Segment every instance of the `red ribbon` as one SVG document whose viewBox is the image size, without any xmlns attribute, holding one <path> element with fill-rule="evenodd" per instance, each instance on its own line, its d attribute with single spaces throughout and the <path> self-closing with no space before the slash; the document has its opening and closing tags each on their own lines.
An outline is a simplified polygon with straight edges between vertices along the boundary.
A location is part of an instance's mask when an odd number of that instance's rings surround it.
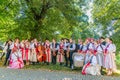
<svg viewBox="0 0 120 80">
<path fill-rule="evenodd" d="M 19 67 L 21 70 L 22 67 L 21 66 L 22 62 L 18 57 L 17 59 L 19 63 Z"/>
<path fill-rule="evenodd" d="M 86 75 L 86 72 L 85 71 L 88 66 L 90 66 L 90 62 L 88 62 L 85 66 L 83 70 L 82 71 L 82 75 Z"/>
<path fill-rule="evenodd" d="M 50 62 L 49 55 L 50 54 L 49 51 L 51 50 L 47 49 L 48 61 L 49 62 Z"/>
<path fill-rule="evenodd" d="M 22 58 L 23 60 L 24 52 L 24 48 L 20 48 L 22 53 Z"/>
<path fill-rule="evenodd" d="M 28 61 L 28 53 L 29 49 L 27 47 L 25 51 L 26 55 L 26 61 Z"/>
</svg>

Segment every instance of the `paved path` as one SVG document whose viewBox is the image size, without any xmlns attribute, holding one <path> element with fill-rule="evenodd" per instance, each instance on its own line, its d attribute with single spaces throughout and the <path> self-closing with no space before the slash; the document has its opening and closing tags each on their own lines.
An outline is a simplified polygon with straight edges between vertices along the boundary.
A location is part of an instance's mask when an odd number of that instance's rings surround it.
<svg viewBox="0 0 120 80">
<path fill-rule="evenodd" d="M 104 76 L 94 76 L 88 75 L 84 76 L 79 73 L 75 73 L 61 72 L 52 71 L 42 70 L 32 70 L 26 69 L 28 70 L 20 69 L 22 70 L 18 69 L 14 70 L 16 69 L 14 69 L 0 68 L 0 80 L 120 80 L 120 77 L 116 77 Z"/>
</svg>

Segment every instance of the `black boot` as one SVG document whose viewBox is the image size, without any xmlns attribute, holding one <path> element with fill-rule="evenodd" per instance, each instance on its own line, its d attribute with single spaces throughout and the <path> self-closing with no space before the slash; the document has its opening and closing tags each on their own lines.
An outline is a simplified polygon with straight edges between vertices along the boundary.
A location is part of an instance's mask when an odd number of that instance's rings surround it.
<svg viewBox="0 0 120 80">
<path fill-rule="evenodd" d="M 49 65 L 49 62 L 47 62 L 47 65 Z"/>
<path fill-rule="evenodd" d="M 64 65 L 62 64 L 64 63 L 60 62 L 60 66 Z"/>
</svg>

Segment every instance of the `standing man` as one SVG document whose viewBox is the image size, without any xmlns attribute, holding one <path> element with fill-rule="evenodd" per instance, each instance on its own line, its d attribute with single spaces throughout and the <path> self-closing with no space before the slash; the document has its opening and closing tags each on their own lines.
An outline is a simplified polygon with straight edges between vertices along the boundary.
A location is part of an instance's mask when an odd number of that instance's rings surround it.
<svg viewBox="0 0 120 80">
<path fill-rule="evenodd" d="M 69 43 L 65 37 L 64 42 L 64 48 L 63 46 L 64 51 L 65 63 L 66 68 L 68 65 L 68 63 L 69 57 L 67 53 L 70 53 L 66 50 L 68 50 Z"/>
<path fill-rule="evenodd" d="M 7 62 L 9 66 L 9 61 L 8 60 L 10 56 L 12 48 L 12 41 L 13 40 L 9 39 L 8 43 L 7 47 L 8 45 L 7 50 L 7 52 L 4 64 L 4 66 L 6 66 Z"/>
<path fill-rule="evenodd" d="M 68 48 L 69 52 L 70 60 L 70 68 L 73 69 L 73 61 L 72 57 L 74 52 L 76 48 L 76 46 L 72 39 L 70 39 L 70 43 Z"/>
<path fill-rule="evenodd" d="M 52 64 L 56 64 L 56 58 L 59 48 L 59 46 L 55 39 L 53 39 L 52 42 L 51 47 L 52 59 Z"/>
</svg>

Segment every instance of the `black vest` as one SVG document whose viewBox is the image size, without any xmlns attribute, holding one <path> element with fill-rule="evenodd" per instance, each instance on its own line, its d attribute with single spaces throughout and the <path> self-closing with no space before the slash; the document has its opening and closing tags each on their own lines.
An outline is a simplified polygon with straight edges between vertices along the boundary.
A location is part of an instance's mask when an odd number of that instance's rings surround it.
<svg viewBox="0 0 120 80">
<path fill-rule="evenodd" d="M 83 49 L 83 45 L 81 44 L 79 44 L 78 47 L 79 50 L 82 50 Z"/>
<path fill-rule="evenodd" d="M 73 44 L 70 43 L 70 48 L 73 48 Z"/>
<path fill-rule="evenodd" d="M 56 48 L 57 48 L 58 44 L 56 43 L 55 42 L 55 47 L 54 47 L 54 43 L 52 43 L 52 48 Z"/>
</svg>

